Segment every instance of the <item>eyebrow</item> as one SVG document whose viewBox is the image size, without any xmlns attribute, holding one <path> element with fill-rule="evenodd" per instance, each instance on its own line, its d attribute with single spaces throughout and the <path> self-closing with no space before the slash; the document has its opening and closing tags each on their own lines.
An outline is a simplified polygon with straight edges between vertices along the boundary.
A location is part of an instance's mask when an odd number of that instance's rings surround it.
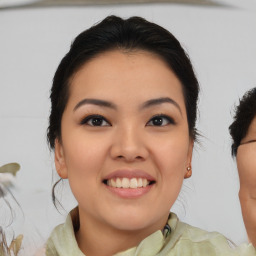
<svg viewBox="0 0 256 256">
<path fill-rule="evenodd" d="M 73 111 L 75 111 L 79 108 L 84 105 L 89 104 L 105 107 L 115 109 L 117 108 L 116 105 L 110 102 L 104 100 L 96 99 L 85 99 L 81 100 L 74 108 Z"/>
<path fill-rule="evenodd" d="M 181 114 L 182 114 L 181 109 L 178 103 L 174 100 L 168 97 L 160 97 L 162 98 L 151 99 L 147 101 L 143 104 L 141 108 L 144 109 L 142 108 L 147 108 L 152 106 L 159 105 L 165 103 L 169 103 L 173 105 L 178 109 Z"/>
<path fill-rule="evenodd" d="M 105 107 L 113 109 L 117 109 L 117 106 L 114 104 L 108 101 L 97 99 L 83 99 L 74 107 L 73 111 L 75 111 L 79 108 L 84 105 L 89 104 Z M 178 109 L 182 116 L 182 114 L 181 109 L 178 103 L 172 99 L 168 97 L 160 97 L 162 98 L 151 99 L 142 104 L 141 110 L 142 109 L 147 108 L 152 106 L 159 105 L 164 103 L 168 103 L 172 104 Z"/>
</svg>

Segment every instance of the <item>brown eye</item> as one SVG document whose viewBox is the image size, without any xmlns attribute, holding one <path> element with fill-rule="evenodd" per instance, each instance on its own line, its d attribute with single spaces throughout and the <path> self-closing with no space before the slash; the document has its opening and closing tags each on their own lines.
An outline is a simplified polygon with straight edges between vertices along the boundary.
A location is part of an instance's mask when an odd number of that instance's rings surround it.
<svg viewBox="0 0 256 256">
<path fill-rule="evenodd" d="M 92 115 L 88 116 L 81 121 L 81 124 L 83 124 L 91 126 L 110 126 L 109 122 L 102 116 L 100 115 Z"/>
<path fill-rule="evenodd" d="M 152 117 L 147 124 L 147 126 L 165 126 L 171 124 L 175 124 L 174 120 L 170 117 L 165 115 L 159 115 Z"/>
</svg>

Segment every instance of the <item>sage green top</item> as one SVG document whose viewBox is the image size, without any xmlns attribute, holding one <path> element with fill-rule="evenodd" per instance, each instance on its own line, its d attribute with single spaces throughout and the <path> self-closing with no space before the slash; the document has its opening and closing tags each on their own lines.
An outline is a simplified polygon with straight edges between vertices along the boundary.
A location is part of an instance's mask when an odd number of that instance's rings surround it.
<svg viewBox="0 0 256 256">
<path fill-rule="evenodd" d="M 224 236 L 216 232 L 207 232 L 184 223 L 180 222 L 175 214 L 171 212 L 168 222 L 171 229 L 170 234 L 166 236 L 159 230 L 144 239 L 138 246 L 116 254 L 114 256 L 193 256 L 256 256 L 256 251 L 252 245 L 253 244 L 243 244 L 238 247 L 233 246 Z M 76 241 L 73 224 L 75 227 L 74 218 L 72 222 L 71 214 L 69 214 L 65 223 L 56 227 L 52 233 L 46 244 L 46 256 L 86 256 L 80 250 Z"/>
</svg>

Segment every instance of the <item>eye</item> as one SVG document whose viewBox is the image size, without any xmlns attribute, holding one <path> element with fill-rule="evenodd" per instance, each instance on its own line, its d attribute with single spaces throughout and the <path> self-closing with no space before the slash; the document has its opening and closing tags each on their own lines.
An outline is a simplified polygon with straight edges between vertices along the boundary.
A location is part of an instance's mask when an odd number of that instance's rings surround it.
<svg viewBox="0 0 256 256">
<path fill-rule="evenodd" d="M 148 121 L 149 122 L 145 125 L 150 126 L 165 126 L 171 124 L 175 124 L 174 120 L 170 117 L 165 115 L 157 115 L 153 117 Z"/>
<path fill-rule="evenodd" d="M 90 115 L 88 116 L 81 121 L 82 126 L 83 125 L 86 124 L 84 125 L 95 126 L 111 126 L 109 122 L 102 116 L 100 115 Z"/>
</svg>

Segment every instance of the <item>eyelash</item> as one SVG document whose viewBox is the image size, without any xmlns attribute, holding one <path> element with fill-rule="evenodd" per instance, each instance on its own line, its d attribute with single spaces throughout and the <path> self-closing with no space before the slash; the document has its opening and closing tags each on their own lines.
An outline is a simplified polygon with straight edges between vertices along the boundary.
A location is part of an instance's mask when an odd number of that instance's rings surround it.
<svg viewBox="0 0 256 256">
<path fill-rule="evenodd" d="M 174 124 L 172 125 L 176 124 L 173 118 L 171 118 L 171 117 L 164 114 L 159 114 L 154 116 L 147 122 L 146 126 L 166 126 L 170 124 Z M 159 125 L 155 124 L 155 125 L 152 123 L 155 118 L 156 121 L 157 117 L 159 120 L 160 118 L 162 122 L 164 122 L 163 119 L 166 121 L 166 124 L 162 125 L 162 123 Z M 151 123 L 153 124 L 150 124 Z"/>
<path fill-rule="evenodd" d="M 97 126 L 111 126 L 111 125 L 108 120 L 101 115 L 99 115 L 93 114 L 95 115 L 90 115 L 86 117 L 83 119 L 82 120 L 80 123 L 82 125 Z M 93 122 L 93 119 L 97 119 L 101 121 L 101 124 L 99 125 L 94 125 L 93 123 L 89 124 L 90 121 Z M 104 122 L 108 125 L 102 125 L 102 122 Z"/>
<path fill-rule="evenodd" d="M 81 125 L 98 126 L 100 127 L 105 126 L 112 126 L 108 120 L 101 115 L 94 114 L 86 117 L 80 122 Z M 159 114 L 154 116 L 146 123 L 146 126 L 157 126 L 161 127 L 162 126 L 166 126 L 170 124 L 176 124 L 173 118 L 163 114 Z M 160 124 L 154 124 L 153 121 L 156 120 L 157 118 L 159 122 L 160 120 Z M 101 122 L 97 125 L 93 124 L 93 120 L 94 118 L 94 121 L 98 121 Z M 106 124 L 103 125 L 101 124 L 105 122 Z"/>
</svg>

